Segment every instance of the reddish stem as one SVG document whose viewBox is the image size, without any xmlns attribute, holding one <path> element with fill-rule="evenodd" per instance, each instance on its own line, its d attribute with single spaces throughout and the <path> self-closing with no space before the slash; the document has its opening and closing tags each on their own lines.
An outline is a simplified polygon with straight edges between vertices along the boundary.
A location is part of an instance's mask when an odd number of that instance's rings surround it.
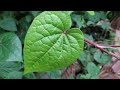
<svg viewBox="0 0 120 90">
<path fill-rule="evenodd" d="M 120 47 L 120 45 L 110 45 L 98 44 L 102 46 L 114 47 Z"/>
<path fill-rule="evenodd" d="M 114 58 L 120 59 L 113 53 L 109 52 L 102 48 L 97 45 L 96 43 L 92 42 L 89 40 L 85 38 L 84 37 L 84 41 L 94 46 L 104 52 L 110 55 L 111 56 L 116 57 Z"/>
</svg>

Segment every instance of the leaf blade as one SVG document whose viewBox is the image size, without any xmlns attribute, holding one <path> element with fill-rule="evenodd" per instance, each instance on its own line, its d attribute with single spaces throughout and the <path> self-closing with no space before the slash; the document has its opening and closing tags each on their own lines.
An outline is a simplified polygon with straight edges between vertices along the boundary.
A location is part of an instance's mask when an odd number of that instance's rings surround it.
<svg viewBox="0 0 120 90">
<path fill-rule="evenodd" d="M 79 58 L 80 55 L 83 48 L 83 36 L 82 32 L 78 29 L 71 29 L 70 31 L 71 23 L 71 19 L 69 13 L 60 11 L 53 11 L 47 12 L 47 11 L 40 14 L 40 15 L 35 18 L 28 31 L 25 39 L 24 56 L 25 61 L 24 62 L 25 66 L 25 70 L 24 73 L 37 72 L 42 72 L 55 70 L 64 68 L 69 65 L 73 62 L 75 61 L 75 59 Z M 34 37 L 36 38 L 31 38 L 31 34 Z M 74 44 L 77 43 L 77 45 Z M 77 48 L 77 50 L 74 49 Z M 71 43 L 71 47 L 70 45 Z M 73 40 L 75 41 L 72 41 Z M 75 56 L 72 56 L 73 55 Z"/>
<path fill-rule="evenodd" d="M 0 27 L 5 30 L 10 31 L 17 31 L 16 23 L 14 19 L 12 18 L 7 18 L 3 19 L 0 23 Z"/>
<path fill-rule="evenodd" d="M 4 33 L 0 34 L 0 38 L 1 36 L 0 41 L 0 61 L 18 61 L 22 62 L 22 46 L 20 41 L 16 34 L 9 32 Z"/>
</svg>

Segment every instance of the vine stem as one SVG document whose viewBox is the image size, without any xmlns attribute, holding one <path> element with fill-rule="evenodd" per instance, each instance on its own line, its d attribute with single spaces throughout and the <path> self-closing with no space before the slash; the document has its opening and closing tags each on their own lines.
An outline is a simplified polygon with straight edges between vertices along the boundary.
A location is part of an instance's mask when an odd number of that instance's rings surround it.
<svg viewBox="0 0 120 90">
<path fill-rule="evenodd" d="M 120 45 L 107 45 L 101 44 L 101 46 L 105 46 L 112 47 L 120 47 Z"/>
<path fill-rule="evenodd" d="M 115 55 L 114 53 L 106 51 L 106 50 L 98 46 L 99 45 L 95 43 L 85 38 L 84 37 L 84 41 L 94 46 L 100 50 L 110 55 L 111 56 L 116 57 L 114 58 L 120 59 L 120 58 Z"/>
</svg>

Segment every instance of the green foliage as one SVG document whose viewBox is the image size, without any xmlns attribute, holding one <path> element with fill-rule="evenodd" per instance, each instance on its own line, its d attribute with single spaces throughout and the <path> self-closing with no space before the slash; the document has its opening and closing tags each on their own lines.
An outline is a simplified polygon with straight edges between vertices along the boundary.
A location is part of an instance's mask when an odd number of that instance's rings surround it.
<svg viewBox="0 0 120 90">
<path fill-rule="evenodd" d="M 77 77 L 77 79 L 91 79 L 91 75 L 90 74 L 82 75 L 79 74 Z"/>
<path fill-rule="evenodd" d="M 31 73 L 24 75 L 24 79 L 36 79 L 36 77 L 34 73 Z"/>
<path fill-rule="evenodd" d="M 7 33 L 0 34 L 0 38 L 1 36 L 0 41 L 0 61 L 22 61 L 22 48 L 21 43 L 19 39 L 16 35 L 16 34 L 9 32 L 5 32 Z"/>
<path fill-rule="evenodd" d="M 101 20 L 102 19 L 103 20 L 107 19 L 106 18 L 105 12 L 101 11 L 99 12 L 95 12 L 93 16 L 90 15 L 86 13 L 84 17 L 86 19 L 88 19 L 88 21 L 91 21 L 95 23 Z"/>
<path fill-rule="evenodd" d="M 102 51 L 97 50 L 94 55 L 94 59 L 99 63 L 104 64 L 106 64 L 111 61 L 112 57 L 109 55 L 105 53 L 100 52 Z"/>
<path fill-rule="evenodd" d="M 86 11 L 91 15 L 95 15 L 95 12 L 93 11 Z"/>
<path fill-rule="evenodd" d="M 87 74 L 79 74 L 77 77 L 77 79 L 98 79 L 98 75 L 100 71 L 100 68 L 93 63 L 91 62 L 89 62 L 86 67 Z"/>
<path fill-rule="evenodd" d="M 9 73 L 8 74 L 6 79 L 22 79 L 23 73 L 24 72 L 17 71 L 13 71 Z"/>
<path fill-rule="evenodd" d="M 5 30 L 10 31 L 17 31 L 16 23 L 14 19 L 12 18 L 4 18 L 4 19 L 0 21 L 0 27 Z"/>
<path fill-rule="evenodd" d="M 60 79 L 61 77 L 61 72 L 59 71 L 50 71 L 52 72 L 48 72 L 48 77 L 51 79 Z"/>
<path fill-rule="evenodd" d="M 6 78 L 7 80 L 7 78 L 11 79 L 15 79 L 16 77 L 17 74 L 17 77 L 21 78 L 23 74 L 22 74 L 18 71 L 22 68 L 22 64 L 19 62 L 5 61 L 0 61 L 0 72 L 1 70 L 0 77 L 2 78 Z M 18 72 L 16 73 L 13 72 Z M 11 76 L 11 74 L 12 74 L 12 75 Z M 13 76 L 13 74 L 14 74 L 14 75 Z M 21 75 L 18 75 L 19 74 Z"/>
<path fill-rule="evenodd" d="M 80 43 L 83 37 L 82 32 L 84 33 L 84 37 L 93 42 L 110 45 L 115 36 L 115 34 L 111 31 L 110 22 L 113 18 L 119 15 L 119 12 L 107 11 L 65 11 L 62 13 L 58 12 L 58 13 L 51 12 L 41 11 L 0 11 L 0 78 L 3 79 L 43 79 L 47 78 L 52 79 L 61 79 L 62 71 L 64 71 L 67 66 L 76 61 L 78 57 L 81 64 L 82 71 L 75 77 L 78 79 L 98 79 L 98 75 L 102 69 L 101 70 L 101 65 L 106 64 L 110 62 L 112 57 L 106 53 L 102 52 L 91 45 L 86 43 L 84 45 L 84 51 L 82 52 L 83 43 L 84 42 Z M 31 64 L 35 67 L 33 68 L 37 67 L 36 70 L 42 70 L 49 69 L 50 71 L 52 66 L 53 71 L 46 72 L 44 73 L 42 72 L 38 73 L 33 71 L 30 73 L 24 75 L 24 65 L 23 61 L 27 61 L 26 60 L 30 63 L 31 60 Z M 24 56 L 25 54 L 23 50 L 23 48 L 27 48 L 25 47 L 29 48 L 27 49 L 29 53 L 26 54 L 30 56 Z M 73 75 L 72 74 L 68 76 L 68 79 L 74 79 Z M 107 48 L 108 51 L 112 51 L 115 49 L 109 49 Z M 52 63 L 50 64 L 45 66 L 45 63 Z M 41 55 L 45 52 L 46 52 L 45 56 Z M 57 70 L 56 71 L 60 65 L 61 69 Z M 40 62 L 40 65 L 44 65 L 43 67 L 38 65 Z M 43 37 L 43 41 L 39 39 Z M 79 44 L 81 48 L 77 48 Z M 57 60 L 59 60 L 59 63 L 56 63 Z M 29 59 L 24 59 L 24 57 L 26 57 Z M 29 64 L 29 68 L 30 67 L 33 66 Z M 60 41 L 61 42 L 56 42 L 56 40 Z M 76 44 L 77 40 L 78 41 L 80 42 Z M 30 42 L 27 45 L 26 42 Z M 37 64 L 32 64 L 35 62 Z M 78 28 L 80 29 L 75 29 Z M 67 37 L 69 36 L 70 38 Z M 52 42 L 49 41 L 51 40 Z M 48 49 L 51 48 L 50 50 Z M 71 54 L 70 52 L 71 49 Z"/>
<path fill-rule="evenodd" d="M 32 15 L 35 17 L 43 11 L 31 11 Z"/>
<path fill-rule="evenodd" d="M 86 50 L 84 50 L 81 55 L 80 58 L 81 63 L 85 66 L 90 62 L 91 62 L 90 54 L 91 53 Z"/>
<path fill-rule="evenodd" d="M 84 23 L 85 23 L 83 16 L 78 15 L 74 14 L 72 15 L 72 19 L 75 23 L 76 22 L 78 28 L 84 27 Z"/>
<path fill-rule="evenodd" d="M 6 11 L 2 11 L 4 12 L 0 12 L 0 78 L 3 79 L 22 79 L 24 77 L 23 74 L 23 69 L 24 67 L 23 63 L 22 48 L 21 40 L 18 35 L 22 36 L 21 35 L 21 34 L 17 26 L 19 23 L 19 21 L 17 17 L 16 16 L 20 12 Z M 29 15 L 27 15 L 25 20 L 29 22 L 30 22 L 29 18 L 27 17 Z M 26 78 L 28 77 L 29 79 L 29 76 L 26 76 Z"/>
<path fill-rule="evenodd" d="M 90 77 L 93 78 L 97 77 L 98 73 L 100 72 L 100 68 L 95 65 L 95 64 L 91 62 L 89 63 L 88 63 L 86 68 L 88 73 L 92 76 Z"/>
<path fill-rule="evenodd" d="M 24 50 L 24 57 L 25 73 L 36 72 L 43 72 L 55 70 L 62 69 L 68 66 L 74 62 L 80 55 L 83 49 L 84 42 L 83 41 L 83 35 L 81 31 L 79 29 L 75 28 L 70 29 L 71 25 L 71 20 L 70 16 L 67 12 L 55 11 L 47 12 L 47 11 L 42 13 L 35 18 L 28 31 L 26 36 Z M 33 38 L 30 37 L 33 36 Z"/>
</svg>

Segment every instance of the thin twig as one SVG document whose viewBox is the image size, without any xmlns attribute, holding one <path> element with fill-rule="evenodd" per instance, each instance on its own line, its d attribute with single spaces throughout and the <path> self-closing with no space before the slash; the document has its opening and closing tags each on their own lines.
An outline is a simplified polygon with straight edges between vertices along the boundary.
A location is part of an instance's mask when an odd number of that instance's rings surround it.
<svg viewBox="0 0 120 90">
<path fill-rule="evenodd" d="M 109 45 L 99 44 L 97 45 L 103 46 L 114 47 L 120 47 L 120 45 Z"/>
<path fill-rule="evenodd" d="M 111 56 L 116 57 L 114 58 L 120 59 L 119 57 L 118 57 L 113 53 L 109 52 L 102 48 L 98 46 L 99 45 L 95 43 L 85 38 L 84 37 L 84 41 L 94 46 L 104 52 L 110 55 Z"/>
</svg>

